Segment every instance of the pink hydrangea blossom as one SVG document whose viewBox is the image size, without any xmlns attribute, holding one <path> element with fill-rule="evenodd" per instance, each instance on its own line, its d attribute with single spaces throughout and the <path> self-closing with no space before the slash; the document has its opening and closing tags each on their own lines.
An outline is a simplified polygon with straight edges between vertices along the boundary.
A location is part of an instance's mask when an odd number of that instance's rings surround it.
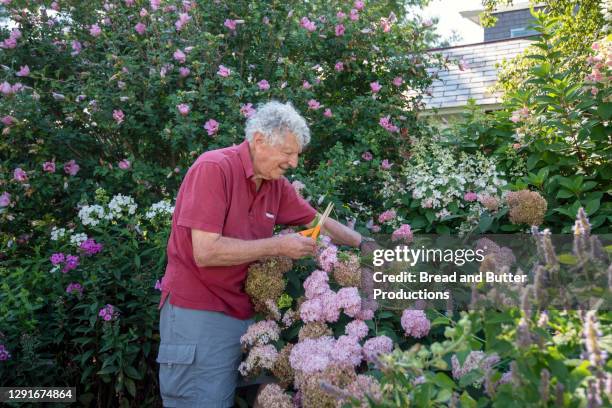
<svg viewBox="0 0 612 408">
<path fill-rule="evenodd" d="M 46 161 L 48 162 L 44 162 L 42 166 L 44 172 L 54 173 L 56 170 L 55 162 L 51 161 Z"/>
<path fill-rule="evenodd" d="M 314 110 L 318 110 L 321 106 L 321 105 L 318 101 L 314 99 L 310 99 L 308 102 L 308 109 Z"/>
<path fill-rule="evenodd" d="M 341 364 L 349 364 L 353 366 L 358 366 L 362 361 L 362 347 L 358 344 L 358 339 L 352 336 L 343 335 L 338 338 L 335 344 L 334 351 L 331 355 L 333 361 L 335 361 Z"/>
<path fill-rule="evenodd" d="M 350 317 L 354 317 L 360 312 L 361 308 L 361 298 L 359 294 L 358 289 L 354 287 L 343 287 L 337 292 L 336 296 L 336 300 L 338 304 L 344 311 L 344 313 Z"/>
<path fill-rule="evenodd" d="M 317 297 L 329 291 L 330 289 L 328 281 L 329 281 L 329 277 L 326 271 L 320 270 L 314 270 L 310 275 L 304 282 L 303 286 L 305 290 L 305 295 L 307 299 L 312 299 Z"/>
<path fill-rule="evenodd" d="M 394 165 L 390 163 L 388 159 L 384 159 L 381 163 L 381 168 L 384 170 L 389 170 Z"/>
<path fill-rule="evenodd" d="M 378 93 L 380 91 L 382 87 L 378 82 L 379 81 L 375 81 L 375 82 L 370 83 L 370 87 L 372 92 L 374 93 Z"/>
<path fill-rule="evenodd" d="M 387 336 L 382 335 L 380 336 L 374 337 L 367 340 L 366 341 L 363 346 L 362 349 L 365 360 L 369 362 L 374 362 L 378 355 L 391 353 L 393 350 L 393 341 Z"/>
<path fill-rule="evenodd" d="M 173 58 L 177 61 L 182 64 L 185 63 L 186 59 L 186 55 L 182 50 L 178 49 L 173 53 Z"/>
<path fill-rule="evenodd" d="M 71 175 L 69 176 L 74 176 L 79 172 L 80 168 L 80 166 L 76 163 L 77 162 L 73 159 L 64 164 L 64 169 L 65 173 Z"/>
<path fill-rule="evenodd" d="M 398 87 L 402 85 L 404 81 L 402 77 L 400 76 L 398 76 L 394 78 L 392 82 L 394 86 Z"/>
<path fill-rule="evenodd" d="M 28 180 L 28 177 L 26 172 L 22 169 L 18 167 L 14 169 L 13 177 L 14 179 L 15 180 L 19 182 L 24 182 Z"/>
<path fill-rule="evenodd" d="M 306 323 L 318 321 L 324 321 L 323 312 L 323 305 L 321 299 L 317 297 L 318 298 L 309 299 L 303 302 L 300 307 L 300 318 Z"/>
<path fill-rule="evenodd" d="M 112 115 L 117 124 L 121 124 L 124 120 L 125 116 L 122 110 L 118 109 L 117 110 L 113 110 L 113 114 Z"/>
<path fill-rule="evenodd" d="M 345 328 L 345 334 L 349 336 L 353 337 L 359 340 L 361 340 L 366 337 L 369 331 L 369 328 L 365 322 L 357 319 L 349 322 Z"/>
<path fill-rule="evenodd" d="M 0 195 L 0 207 L 7 207 L 10 203 L 11 194 L 5 191 Z"/>
<path fill-rule="evenodd" d="M 237 24 L 236 20 L 228 19 L 227 18 L 224 22 L 224 26 L 229 29 L 229 30 L 234 31 L 236 30 Z"/>
<path fill-rule="evenodd" d="M 16 76 L 21 77 L 25 77 L 29 76 L 30 72 L 28 65 L 24 65 L 26 66 L 21 66 L 19 71 L 16 74 Z"/>
<path fill-rule="evenodd" d="M 370 161 L 373 160 L 373 156 L 371 152 L 367 151 L 363 153 L 361 157 L 362 157 L 362 159 L 366 161 Z"/>
<path fill-rule="evenodd" d="M 222 77 L 229 77 L 231 74 L 231 70 L 223 65 L 219 65 L 218 69 L 217 74 L 218 75 Z"/>
<path fill-rule="evenodd" d="M 269 343 L 272 341 L 278 341 L 280 334 L 280 329 L 277 323 L 272 320 L 262 320 L 249 326 L 245 334 L 240 337 L 240 342 L 243 347 L 251 347 L 259 345 L 264 345 Z"/>
<path fill-rule="evenodd" d="M 186 116 L 189 114 L 190 110 L 190 106 L 186 104 L 182 103 L 183 104 L 179 104 L 176 106 L 179 112 L 182 116 Z"/>
<path fill-rule="evenodd" d="M 430 322 L 425 315 L 424 310 L 417 310 L 405 309 L 402 314 L 401 321 L 401 325 L 405 332 L 406 336 L 411 336 L 417 338 L 422 338 L 428 334 L 431 326 Z"/>
<path fill-rule="evenodd" d="M 412 242 L 413 238 L 413 234 L 411 230 L 411 228 L 409 224 L 402 224 L 401 226 L 392 233 L 391 240 L 394 242 L 399 241 L 403 241 L 404 243 L 408 243 Z"/>
<path fill-rule="evenodd" d="M 252 103 L 248 103 L 243 105 L 242 105 L 240 109 L 240 113 L 245 117 L 248 118 L 252 116 L 257 111 L 253 108 L 253 104 Z"/>
<path fill-rule="evenodd" d="M 335 35 L 338 36 L 343 36 L 345 32 L 345 27 L 343 24 L 339 24 L 335 26 Z"/>
<path fill-rule="evenodd" d="M 475 193 L 470 191 L 465 193 L 463 198 L 465 201 L 472 202 L 476 201 L 478 199 L 478 195 Z"/>
<path fill-rule="evenodd" d="M 101 32 L 101 29 L 98 24 L 95 24 L 91 25 L 89 30 L 90 34 L 94 37 L 96 37 L 100 36 Z"/>
<path fill-rule="evenodd" d="M 333 116 L 331 109 L 327 108 L 324 111 L 323 116 L 324 114 L 324 116 L 329 118 Z"/>
<path fill-rule="evenodd" d="M 331 355 L 334 353 L 336 341 L 329 335 L 314 339 L 308 338 L 296 344 L 292 349 L 289 357 L 289 361 L 292 368 L 307 374 L 324 370 L 331 363 Z"/>
<path fill-rule="evenodd" d="M 257 84 L 260 90 L 264 91 L 269 89 L 270 87 L 270 86 L 267 80 L 264 79 L 260 81 Z"/>
<path fill-rule="evenodd" d="M 337 256 L 337 247 L 331 243 L 329 246 L 321 251 L 317 257 L 317 262 L 325 272 L 331 272 L 338 261 Z"/>
<path fill-rule="evenodd" d="M 147 28 L 145 24 L 141 22 L 140 22 L 136 24 L 134 28 L 136 32 L 140 35 L 142 35 L 146 32 L 146 28 Z"/>
<path fill-rule="evenodd" d="M 325 293 L 319 297 L 322 305 L 321 317 L 324 321 L 328 322 L 333 323 L 337 322 L 340 316 L 341 311 L 342 307 L 338 302 L 339 299 L 336 293 L 330 290 Z"/>
<path fill-rule="evenodd" d="M 369 320 L 373 319 L 374 315 L 374 310 L 368 309 L 361 309 L 360 312 L 355 315 L 355 318 L 358 319 L 366 321 Z"/>
<path fill-rule="evenodd" d="M 387 210 L 380 214 L 378 218 L 379 223 L 384 223 L 388 221 L 390 221 L 396 218 L 396 211 L 391 209 L 392 210 Z"/>
<path fill-rule="evenodd" d="M 210 119 L 205 123 L 204 127 L 207 131 L 208 135 L 211 136 L 215 135 L 218 132 L 219 128 L 219 122 L 218 122 L 214 119 Z"/>
<path fill-rule="evenodd" d="M 124 159 L 119 162 L 118 163 L 118 167 L 123 170 L 127 170 L 130 169 L 131 165 L 130 161 L 128 159 Z"/>
</svg>

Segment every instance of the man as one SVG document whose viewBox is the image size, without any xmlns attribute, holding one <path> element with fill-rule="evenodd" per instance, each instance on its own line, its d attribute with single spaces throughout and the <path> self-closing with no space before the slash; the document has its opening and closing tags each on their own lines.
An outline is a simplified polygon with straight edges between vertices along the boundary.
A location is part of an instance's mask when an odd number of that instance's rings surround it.
<svg viewBox="0 0 612 408">
<path fill-rule="evenodd" d="M 161 344 L 157 361 L 160 365 L 160 388 L 165 407 L 188 407 L 223 408 L 232 406 L 238 377 L 237 368 L 241 360 L 240 338 L 252 322 L 253 308 L 244 286 L 249 263 L 268 256 L 286 256 L 296 259 L 315 254 L 316 244 L 312 239 L 295 234 L 272 237 L 275 224 L 311 226 L 317 213 L 294 189 L 283 175 L 288 169 L 297 167 L 298 156 L 311 139 L 305 120 L 289 105 L 271 101 L 259 108 L 246 124 L 246 140 L 240 145 L 207 152 L 201 155 L 188 171 L 178 193 L 168 247 L 168 263 L 162 286 L 160 321 Z M 360 234 L 332 219 L 328 219 L 322 230 L 338 244 L 358 247 L 362 239 Z"/>
</svg>

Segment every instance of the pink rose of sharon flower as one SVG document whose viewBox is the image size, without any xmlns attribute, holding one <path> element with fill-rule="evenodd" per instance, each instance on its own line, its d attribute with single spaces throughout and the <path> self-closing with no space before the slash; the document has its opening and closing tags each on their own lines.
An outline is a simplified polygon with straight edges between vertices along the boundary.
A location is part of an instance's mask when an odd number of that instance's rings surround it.
<svg viewBox="0 0 612 408">
<path fill-rule="evenodd" d="M 55 163 L 53 162 L 48 162 L 50 161 L 43 163 L 43 171 L 51 173 L 54 173 L 56 169 Z"/>
<path fill-rule="evenodd" d="M 186 55 L 185 54 L 182 50 L 178 49 L 173 53 L 173 58 L 177 61 L 181 63 L 185 63 L 186 59 Z"/>
<path fill-rule="evenodd" d="M 126 159 L 122 159 L 118 164 L 118 167 L 123 170 L 127 170 L 130 169 L 131 165 L 130 161 Z"/>
<path fill-rule="evenodd" d="M 402 241 L 406 243 L 408 243 L 412 242 L 413 238 L 413 234 L 411 230 L 411 228 L 409 224 L 402 224 L 398 229 L 393 232 L 391 237 L 392 241 Z"/>
<path fill-rule="evenodd" d="M 180 104 L 176 106 L 179 112 L 182 116 L 185 116 L 189 114 L 190 110 L 190 109 L 189 105 L 185 104 Z"/>
<path fill-rule="evenodd" d="M 215 135 L 218 131 L 219 127 L 219 123 L 214 119 L 210 119 L 205 123 L 204 127 L 207 131 L 208 135 L 211 136 Z"/>
<path fill-rule="evenodd" d="M 332 117 L 333 114 L 332 113 L 331 109 L 327 108 L 326 108 L 324 112 L 324 116 L 330 118 L 328 117 Z"/>
<path fill-rule="evenodd" d="M 395 211 L 393 210 L 387 210 L 379 215 L 378 219 L 379 223 L 384 223 L 388 221 L 392 220 L 397 217 L 395 216 L 397 215 Z"/>
<path fill-rule="evenodd" d="M 257 84 L 260 90 L 267 90 L 271 87 L 270 86 L 267 80 L 264 79 L 264 80 L 259 81 Z"/>
<path fill-rule="evenodd" d="M 24 182 L 28 180 L 28 177 L 26 172 L 22 169 L 18 167 L 14 169 L 14 180 L 15 180 L 19 182 Z"/>
<path fill-rule="evenodd" d="M 76 163 L 74 159 L 67 162 L 64 165 L 64 169 L 65 173 L 74 176 L 79 172 L 80 168 L 80 166 Z"/>
<path fill-rule="evenodd" d="M 393 165 L 387 160 L 389 159 L 384 159 L 381 163 L 381 168 L 384 170 L 390 170 Z"/>
<path fill-rule="evenodd" d="M 375 82 L 370 83 L 370 87 L 372 92 L 374 93 L 378 93 L 381 89 L 382 87 L 377 81 Z"/>
<path fill-rule="evenodd" d="M 362 156 L 363 160 L 367 161 L 371 161 L 373 158 L 373 156 L 371 152 L 367 151 L 362 154 Z"/>
<path fill-rule="evenodd" d="M 28 66 L 26 64 L 25 66 L 21 66 L 19 71 L 16 74 L 16 76 L 21 77 L 26 77 L 30 74 L 30 70 Z"/>
<path fill-rule="evenodd" d="M 344 70 L 344 66 L 342 62 L 340 61 L 338 61 L 335 65 L 334 67 L 337 72 L 342 72 Z"/>
<path fill-rule="evenodd" d="M 144 34 L 146 30 L 146 26 L 144 23 L 140 22 L 136 24 L 134 28 L 136 32 L 140 35 L 142 35 Z"/>
<path fill-rule="evenodd" d="M 354 4 L 355 9 L 359 10 L 359 11 L 363 10 L 363 9 L 365 5 L 363 1 L 361 0 L 356 0 Z"/>
<path fill-rule="evenodd" d="M 97 37 L 101 34 L 101 29 L 98 24 L 94 24 L 90 26 L 90 33 L 92 36 Z"/>
<path fill-rule="evenodd" d="M 428 334 L 431 326 L 430 322 L 427 318 L 422 310 L 416 310 L 404 309 L 401 319 L 401 325 L 405 331 L 406 336 L 411 336 L 417 338 L 422 338 Z"/>
<path fill-rule="evenodd" d="M 237 24 L 236 21 L 237 20 L 228 19 L 226 19 L 224 23 L 224 26 L 230 30 L 235 32 Z"/>
<path fill-rule="evenodd" d="M 251 103 L 247 103 L 240 108 L 240 112 L 244 117 L 248 118 L 253 115 L 256 111 L 253 107 L 253 104 Z"/>
<path fill-rule="evenodd" d="M 403 83 L 403 78 L 400 76 L 396 77 L 395 77 L 392 82 L 394 86 L 400 87 Z"/>
<path fill-rule="evenodd" d="M 310 32 L 312 32 L 316 30 L 316 24 L 312 21 L 310 21 L 307 17 L 303 17 L 300 21 L 300 25 L 305 29 Z"/>
<path fill-rule="evenodd" d="M 222 77 L 229 77 L 231 74 L 231 70 L 223 65 L 219 65 L 218 69 L 217 74 Z"/>
<path fill-rule="evenodd" d="M 117 124 L 121 124 L 124 120 L 125 116 L 121 109 L 117 110 L 113 110 L 113 118 L 116 122 Z"/>
<path fill-rule="evenodd" d="M 335 26 L 335 32 L 336 36 L 343 36 L 345 32 L 345 28 L 343 24 L 339 24 Z"/>
<path fill-rule="evenodd" d="M 9 193 L 5 191 L 0 196 L 0 207 L 7 207 L 10 203 L 11 194 Z"/>
<path fill-rule="evenodd" d="M 6 126 L 10 126 L 15 123 L 14 118 L 11 116 L 7 115 L 3 117 L 1 121 Z"/>
<path fill-rule="evenodd" d="M 476 193 L 472 192 L 466 192 L 463 197 L 465 201 L 472 202 L 477 200 L 478 199 L 478 195 Z"/>
<path fill-rule="evenodd" d="M 388 116 L 384 117 L 379 120 L 379 124 L 388 131 L 394 133 L 399 131 L 399 128 L 391 122 L 389 114 Z"/>
<path fill-rule="evenodd" d="M 310 99 L 308 102 L 308 108 L 312 110 L 318 110 L 321 106 L 319 102 L 313 99 Z"/>
<path fill-rule="evenodd" d="M 180 67 L 179 70 L 179 75 L 184 78 L 190 75 L 190 69 L 186 67 Z"/>
</svg>

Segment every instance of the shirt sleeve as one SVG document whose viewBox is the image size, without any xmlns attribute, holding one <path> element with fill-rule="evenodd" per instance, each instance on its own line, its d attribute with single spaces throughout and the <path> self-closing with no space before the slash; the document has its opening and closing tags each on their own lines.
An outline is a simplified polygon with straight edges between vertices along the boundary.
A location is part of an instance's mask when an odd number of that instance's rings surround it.
<svg viewBox="0 0 612 408">
<path fill-rule="evenodd" d="M 311 205 L 296 192 L 294 188 L 284 176 L 282 179 L 282 194 L 276 221 L 277 224 L 288 225 L 305 225 L 310 223 L 315 217 L 317 212 Z"/>
<path fill-rule="evenodd" d="M 221 234 L 224 226 L 228 202 L 226 184 L 226 177 L 222 169 L 216 162 L 202 162 L 190 168 L 184 179 L 179 192 L 181 202 L 177 221 L 178 225 L 208 232 Z"/>
</svg>

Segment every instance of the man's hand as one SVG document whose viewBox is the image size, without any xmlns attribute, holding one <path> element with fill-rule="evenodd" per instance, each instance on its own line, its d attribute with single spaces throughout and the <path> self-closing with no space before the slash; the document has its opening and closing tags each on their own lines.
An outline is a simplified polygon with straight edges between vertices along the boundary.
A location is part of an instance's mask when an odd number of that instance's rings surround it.
<svg viewBox="0 0 612 408">
<path fill-rule="evenodd" d="M 293 259 L 299 259 L 308 256 L 314 255 L 316 248 L 316 242 L 312 239 L 301 235 L 297 233 L 293 233 L 277 237 L 279 245 L 279 254 L 282 255 L 287 256 Z"/>
</svg>

